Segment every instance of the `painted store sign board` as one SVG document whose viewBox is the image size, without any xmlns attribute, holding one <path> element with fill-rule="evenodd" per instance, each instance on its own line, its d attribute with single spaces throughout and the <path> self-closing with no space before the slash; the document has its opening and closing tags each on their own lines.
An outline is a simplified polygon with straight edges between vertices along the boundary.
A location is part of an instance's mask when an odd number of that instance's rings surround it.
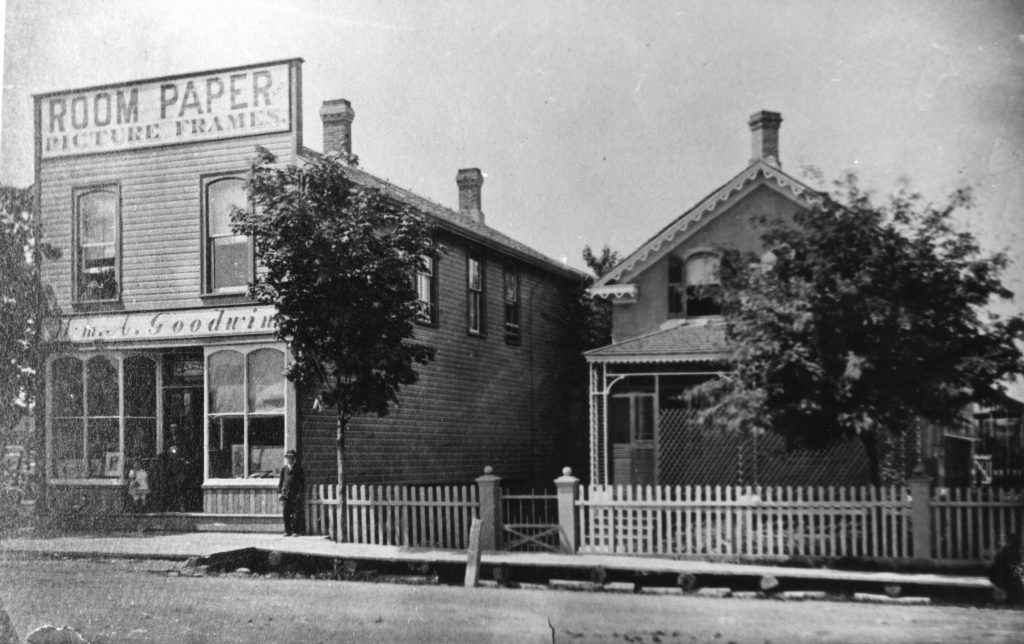
<svg viewBox="0 0 1024 644">
<path fill-rule="evenodd" d="M 175 311 L 134 313 L 80 317 L 69 317 L 51 320 L 46 328 L 46 340 L 53 341 L 80 343 L 144 341 L 191 338 L 229 337 L 258 334 L 271 334 L 277 330 L 274 306 L 256 306 L 251 307 L 216 308 Z"/>
<path fill-rule="evenodd" d="M 38 122 L 41 129 L 41 155 L 43 159 L 59 157 L 136 149 L 172 144 L 189 143 L 289 131 L 291 127 L 290 102 L 290 63 L 282 63 L 234 69 L 174 78 L 45 95 L 37 98 Z"/>
</svg>

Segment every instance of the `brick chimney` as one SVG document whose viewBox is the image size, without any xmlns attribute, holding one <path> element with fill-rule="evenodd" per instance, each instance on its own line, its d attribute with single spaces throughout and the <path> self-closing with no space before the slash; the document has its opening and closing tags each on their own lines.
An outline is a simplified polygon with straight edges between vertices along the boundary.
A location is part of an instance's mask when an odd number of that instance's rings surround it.
<svg viewBox="0 0 1024 644">
<path fill-rule="evenodd" d="M 354 111 L 347 99 L 337 99 L 324 102 L 319 112 L 323 123 L 323 153 L 328 154 L 343 152 L 350 155 L 352 151 L 351 137 L 352 133 L 351 127 L 354 117 Z"/>
<path fill-rule="evenodd" d="M 782 120 L 781 113 L 766 111 L 761 111 L 750 116 L 749 123 L 752 135 L 752 154 L 751 163 L 761 160 L 777 167 L 782 167 L 779 155 L 779 131 Z"/>
<path fill-rule="evenodd" d="M 459 169 L 456 179 L 459 190 L 459 212 L 473 219 L 479 223 L 484 225 L 484 215 L 481 209 L 481 189 L 483 182 L 483 176 L 480 170 L 476 168 Z"/>
</svg>

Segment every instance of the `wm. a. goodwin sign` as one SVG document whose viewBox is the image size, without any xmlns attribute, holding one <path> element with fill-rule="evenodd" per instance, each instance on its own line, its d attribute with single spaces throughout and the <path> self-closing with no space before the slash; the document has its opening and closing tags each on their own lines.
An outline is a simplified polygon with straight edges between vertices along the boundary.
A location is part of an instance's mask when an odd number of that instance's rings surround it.
<svg viewBox="0 0 1024 644">
<path fill-rule="evenodd" d="M 60 318 L 48 320 L 44 328 L 46 341 L 78 343 L 107 343 L 242 336 L 257 334 L 272 334 L 278 329 L 274 319 L 275 311 L 273 306 L 217 308 L 161 312 L 133 313 Z"/>
<path fill-rule="evenodd" d="M 291 95 L 290 61 L 206 73 L 189 76 L 43 95 L 35 98 L 42 159 L 203 141 L 288 131 L 291 127 L 290 99 Z"/>
</svg>

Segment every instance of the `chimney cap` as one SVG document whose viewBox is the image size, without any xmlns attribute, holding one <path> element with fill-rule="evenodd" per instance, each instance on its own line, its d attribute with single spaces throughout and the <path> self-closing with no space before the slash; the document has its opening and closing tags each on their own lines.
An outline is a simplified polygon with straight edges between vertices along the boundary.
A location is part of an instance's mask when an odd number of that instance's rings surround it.
<svg viewBox="0 0 1024 644">
<path fill-rule="evenodd" d="M 483 182 L 483 176 L 481 170 L 478 168 L 466 168 L 458 170 L 456 180 L 457 184 L 460 188 L 463 187 L 482 186 Z"/>
<path fill-rule="evenodd" d="M 766 110 L 762 110 L 751 115 L 748 122 L 752 129 L 778 129 L 783 119 L 780 113 Z"/>
<path fill-rule="evenodd" d="M 333 100 L 324 101 L 319 111 L 322 120 L 336 120 L 352 122 L 355 114 L 350 102 L 346 99 L 335 99 Z"/>
</svg>

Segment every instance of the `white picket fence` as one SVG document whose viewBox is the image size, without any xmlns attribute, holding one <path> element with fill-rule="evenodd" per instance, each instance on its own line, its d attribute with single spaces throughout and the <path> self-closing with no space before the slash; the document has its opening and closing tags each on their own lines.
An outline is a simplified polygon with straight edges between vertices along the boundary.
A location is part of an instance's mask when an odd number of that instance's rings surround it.
<svg viewBox="0 0 1024 644">
<path fill-rule="evenodd" d="M 375 486 L 359 485 L 348 487 L 348 512 L 347 533 L 342 541 L 365 544 L 428 547 L 459 550 L 465 549 L 472 520 L 480 512 L 476 486 Z M 337 516 L 340 505 L 337 485 L 317 485 L 310 488 L 305 505 L 307 533 L 328 535 L 335 539 L 338 528 Z"/>
<path fill-rule="evenodd" d="M 930 488 L 926 480 L 903 487 L 830 487 L 574 486 L 551 493 L 512 494 L 491 486 L 484 495 L 478 485 L 448 486 L 349 486 L 348 528 L 343 540 L 352 543 L 465 550 L 473 517 L 494 517 L 492 542 L 499 548 L 553 550 L 604 553 L 671 556 L 810 557 L 829 559 L 854 558 L 868 560 L 930 559 L 938 561 L 989 562 L 1006 542 L 1024 512 L 1024 492 L 1007 490 Z M 338 508 L 337 485 L 313 485 L 306 501 L 307 532 L 336 537 Z"/>
<path fill-rule="evenodd" d="M 581 536 L 579 552 L 663 555 L 804 556 L 830 558 L 903 559 L 918 557 L 951 561 L 989 561 L 1014 530 L 1022 510 L 1020 493 L 1007 490 L 937 490 L 933 496 L 922 500 L 931 522 L 916 529 L 926 531 L 930 552 L 914 552 L 913 500 L 905 487 L 720 487 L 594 486 L 581 489 L 577 504 Z"/>
<path fill-rule="evenodd" d="M 910 549 L 909 501 L 901 488 L 725 487 L 592 486 L 582 490 L 577 504 L 580 514 L 581 552 L 671 555 L 816 556 L 907 557 Z"/>
<path fill-rule="evenodd" d="M 937 488 L 930 501 L 932 521 L 931 530 L 932 558 L 957 561 L 991 561 L 992 557 L 1005 543 L 1008 536 L 1016 531 L 1024 506 L 1024 492 L 1015 490 L 984 488 Z"/>
</svg>

